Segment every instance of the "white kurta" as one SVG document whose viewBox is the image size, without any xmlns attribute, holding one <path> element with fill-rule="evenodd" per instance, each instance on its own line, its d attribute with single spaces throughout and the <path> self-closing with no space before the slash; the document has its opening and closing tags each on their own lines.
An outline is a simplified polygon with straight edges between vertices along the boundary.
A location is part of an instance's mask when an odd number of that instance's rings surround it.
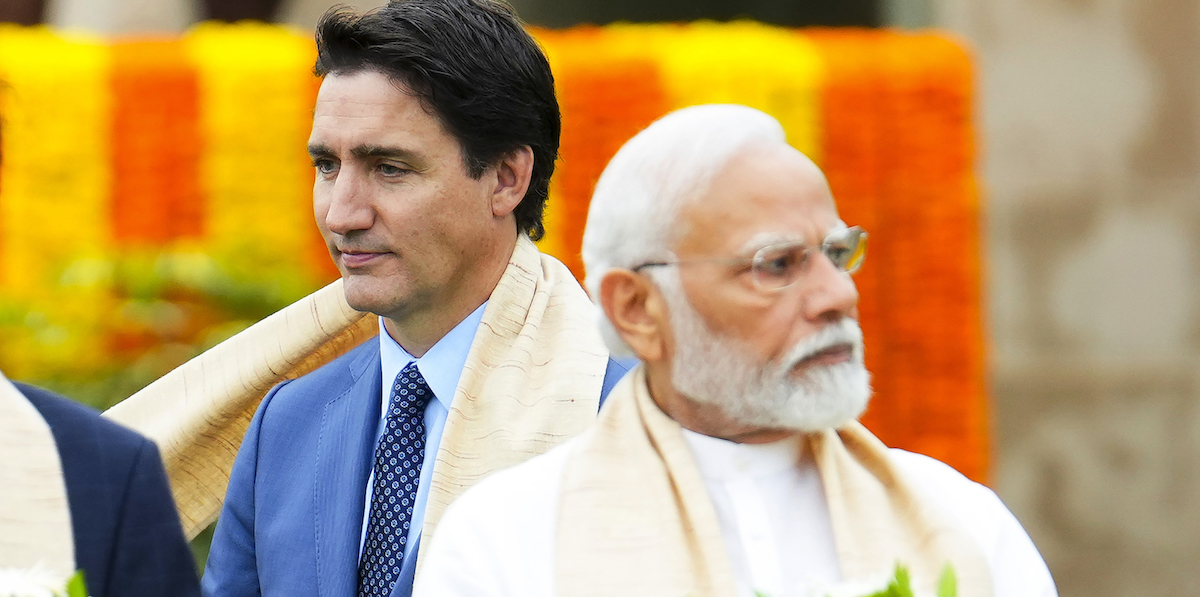
<svg viewBox="0 0 1200 597">
<path fill-rule="evenodd" d="M 829 586 L 841 580 L 833 533 L 823 487 L 816 465 L 807 453 L 798 463 L 795 455 L 800 451 L 800 437 L 768 444 L 740 444 L 684 430 L 684 435 L 693 454 L 715 510 L 740 597 L 753 597 L 757 592 L 774 597 L 805 597 L 814 586 Z"/>
<path fill-rule="evenodd" d="M 788 442 L 756 446 L 742 445 L 685 432 L 717 514 L 740 596 L 753 596 L 756 590 L 773 597 L 806 596 L 811 588 L 841 580 L 820 476 L 812 462 L 795 463 L 795 443 Z M 491 476 L 470 489 L 447 509 L 434 542 L 421 548 L 424 565 L 414 590 L 414 597 L 550 597 L 554 595 L 554 547 L 560 480 L 575 439 L 541 456 Z M 945 464 L 927 457 L 895 449 L 889 452 L 916 487 L 927 488 L 928 498 L 961 524 L 966 533 L 978 542 L 993 572 L 996 597 L 1056 597 L 1056 590 L 1046 565 L 1021 525 L 990 489 L 969 480 Z"/>
</svg>

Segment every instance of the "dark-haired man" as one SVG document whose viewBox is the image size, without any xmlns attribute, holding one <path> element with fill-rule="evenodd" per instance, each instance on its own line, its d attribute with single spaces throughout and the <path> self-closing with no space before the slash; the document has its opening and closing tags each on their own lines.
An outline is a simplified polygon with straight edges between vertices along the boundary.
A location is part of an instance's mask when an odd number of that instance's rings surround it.
<svg viewBox="0 0 1200 597">
<path fill-rule="evenodd" d="M 558 145 L 560 119 L 548 62 L 508 7 L 489 0 L 405 0 L 360 16 L 343 10 L 328 13 L 318 26 L 316 74 L 323 77 L 308 148 L 315 166 L 314 209 L 319 227 L 341 272 L 348 304 L 380 316 L 381 335 L 312 374 L 276 387 L 261 403 L 239 452 L 202 585 L 207 595 L 408 595 L 416 572 L 419 543 L 431 537 L 443 509 L 461 492 L 487 474 L 544 451 L 581 430 L 594 418 L 600 399 L 626 369 L 611 360 L 593 324 L 589 299 L 562 264 L 539 253 L 530 241 L 542 235 L 541 217 Z"/>
</svg>

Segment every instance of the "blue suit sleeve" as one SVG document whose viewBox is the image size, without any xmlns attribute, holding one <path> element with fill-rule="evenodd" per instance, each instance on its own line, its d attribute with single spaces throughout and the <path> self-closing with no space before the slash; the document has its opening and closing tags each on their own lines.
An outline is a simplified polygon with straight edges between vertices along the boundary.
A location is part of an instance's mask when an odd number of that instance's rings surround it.
<svg viewBox="0 0 1200 597">
<path fill-rule="evenodd" d="M 193 556 L 184 537 L 158 450 L 150 441 L 143 441 L 134 461 L 120 514 L 120 522 L 115 532 L 113 558 L 103 595 L 107 597 L 191 597 L 200 595 Z"/>
<path fill-rule="evenodd" d="M 255 544 L 255 487 L 257 472 L 259 440 L 264 413 L 271 400 L 287 382 L 283 382 L 271 390 L 261 403 L 247 430 L 234 464 L 221 514 L 215 530 L 201 586 L 205 597 L 257 597 L 261 595 Z"/>
</svg>

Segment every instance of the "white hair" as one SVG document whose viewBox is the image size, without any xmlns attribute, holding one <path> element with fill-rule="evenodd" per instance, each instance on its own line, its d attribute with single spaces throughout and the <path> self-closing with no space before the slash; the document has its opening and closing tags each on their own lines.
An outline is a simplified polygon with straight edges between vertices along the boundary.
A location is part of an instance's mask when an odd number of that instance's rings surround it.
<svg viewBox="0 0 1200 597">
<path fill-rule="evenodd" d="M 628 356 L 632 352 L 615 331 L 598 303 L 600 281 L 612 268 L 632 268 L 643 263 L 672 259 L 671 247 L 679 232 L 677 224 L 681 208 L 688 202 L 704 194 L 714 178 L 738 152 L 750 145 L 786 144 L 786 135 L 779 121 L 762 112 L 745 106 L 712 104 L 684 108 L 664 116 L 636 135 L 620 149 L 604 170 L 596 185 L 582 242 L 582 257 L 587 273 L 585 285 L 597 303 L 598 323 L 607 344 L 614 354 Z"/>
</svg>

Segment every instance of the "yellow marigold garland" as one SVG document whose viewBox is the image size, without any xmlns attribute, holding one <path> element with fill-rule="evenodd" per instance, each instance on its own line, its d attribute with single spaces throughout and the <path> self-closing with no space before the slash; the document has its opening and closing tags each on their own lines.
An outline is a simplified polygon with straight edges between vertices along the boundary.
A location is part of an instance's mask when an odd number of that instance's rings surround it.
<svg viewBox="0 0 1200 597">
<path fill-rule="evenodd" d="M 317 54 L 310 36 L 275 26 L 250 23 L 232 25 L 209 23 L 196 27 L 184 37 L 185 46 L 200 75 L 200 130 L 205 147 L 199 173 L 208 213 L 206 249 L 225 264 L 245 273 L 291 271 L 301 275 L 310 270 L 310 261 L 296 258 L 311 254 L 316 233 L 311 206 L 312 171 L 306 152 L 317 83 L 311 72 Z"/>
<path fill-rule="evenodd" d="M 27 375 L 43 368 L 81 370 L 96 366 L 102 355 L 99 329 L 106 303 L 104 294 L 96 284 L 104 275 L 103 265 L 85 272 L 109 251 L 108 194 L 111 180 L 109 111 L 112 103 L 108 88 L 109 50 L 101 39 L 61 35 L 45 28 L 22 28 L 0 24 L 0 78 L 8 87 L 1 96 L 4 125 L 3 169 L 0 183 L 0 318 L 23 317 L 23 326 L 10 325 L 0 348 L 4 368 L 14 375 Z"/>
</svg>

